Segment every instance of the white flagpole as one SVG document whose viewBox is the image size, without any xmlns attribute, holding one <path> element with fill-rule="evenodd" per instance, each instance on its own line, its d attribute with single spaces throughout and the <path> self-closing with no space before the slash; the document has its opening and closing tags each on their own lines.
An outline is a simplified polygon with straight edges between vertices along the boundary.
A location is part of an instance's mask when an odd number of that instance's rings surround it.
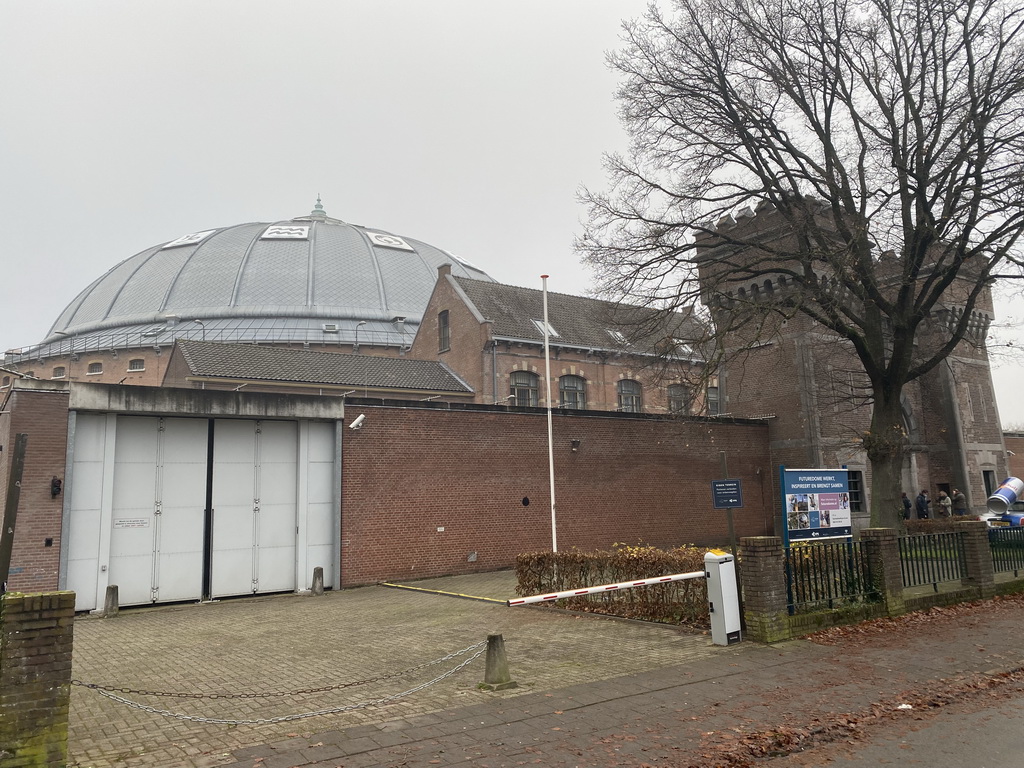
<svg viewBox="0 0 1024 768">
<path fill-rule="evenodd" d="M 548 444 L 549 476 L 551 519 L 552 551 L 557 553 L 556 512 L 555 481 L 553 449 L 552 402 L 552 394 L 550 364 L 547 284 L 548 275 L 542 275 L 544 338 L 545 374 L 547 397 L 547 422 Z"/>
</svg>

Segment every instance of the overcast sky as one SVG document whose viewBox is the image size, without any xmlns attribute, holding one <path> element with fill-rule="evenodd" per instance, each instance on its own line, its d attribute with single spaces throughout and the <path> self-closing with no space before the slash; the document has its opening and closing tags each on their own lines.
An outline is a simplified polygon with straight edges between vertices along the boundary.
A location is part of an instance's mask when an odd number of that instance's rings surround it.
<svg viewBox="0 0 1024 768">
<path fill-rule="evenodd" d="M 501 282 L 540 288 L 540 274 L 550 274 L 550 290 L 584 294 L 592 285 L 571 245 L 585 213 L 575 199 L 579 186 L 603 187 L 602 152 L 626 148 L 613 97 L 616 81 L 605 65 L 605 53 L 618 47 L 622 20 L 642 15 L 647 0 L 525 0 L 500 4 L 475 0 L 293 0 L 55 1 L 0 0 L 0 221 L 4 234 L 0 280 L 0 351 L 37 343 L 76 294 L 114 265 L 140 251 L 187 233 L 253 221 L 273 221 L 309 213 L 319 192 L 328 216 L 420 239 L 471 260 Z M 1008 364 L 995 369 L 1002 423 L 1024 425 L 1024 398 L 1014 397 L 1024 366 Z"/>
</svg>

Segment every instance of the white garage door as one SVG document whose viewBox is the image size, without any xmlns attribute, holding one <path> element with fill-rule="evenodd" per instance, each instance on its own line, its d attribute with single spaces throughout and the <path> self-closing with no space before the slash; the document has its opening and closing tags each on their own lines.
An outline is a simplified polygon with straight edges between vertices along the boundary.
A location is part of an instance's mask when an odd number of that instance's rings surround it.
<svg viewBox="0 0 1024 768">
<path fill-rule="evenodd" d="M 296 494 L 297 428 L 294 422 L 259 422 L 239 420 L 216 420 L 214 430 L 212 596 L 236 595 L 251 592 L 282 591 L 295 589 Z"/>
<path fill-rule="evenodd" d="M 213 447 L 212 475 L 209 460 L 211 420 L 81 414 L 77 415 L 69 503 L 67 588 L 78 592 L 77 610 L 97 609 L 108 584 L 118 584 L 121 605 L 128 605 L 310 588 L 313 567 L 323 567 L 326 587 L 333 586 L 337 506 L 334 502 L 334 424 L 326 423 L 218 419 L 212 423 Z M 209 518 L 211 535 L 207 541 L 204 532 Z"/>
</svg>

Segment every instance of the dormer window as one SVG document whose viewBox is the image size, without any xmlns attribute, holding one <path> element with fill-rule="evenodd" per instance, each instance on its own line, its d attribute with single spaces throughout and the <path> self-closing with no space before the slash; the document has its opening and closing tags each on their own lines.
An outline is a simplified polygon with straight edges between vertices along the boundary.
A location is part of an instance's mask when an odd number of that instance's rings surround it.
<svg viewBox="0 0 1024 768">
<path fill-rule="evenodd" d="M 625 335 L 620 331 L 612 329 L 607 329 L 607 332 L 616 343 L 624 346 L 627 342 Z"/>
<path fill-rule="evenodd" d="M 550 324 L 542 320 L 534 319 L 532 321 L 535 325 L 541 334 L 545 334 L 549 336 L 559 337 L 560 335 Z"/>
</svg>

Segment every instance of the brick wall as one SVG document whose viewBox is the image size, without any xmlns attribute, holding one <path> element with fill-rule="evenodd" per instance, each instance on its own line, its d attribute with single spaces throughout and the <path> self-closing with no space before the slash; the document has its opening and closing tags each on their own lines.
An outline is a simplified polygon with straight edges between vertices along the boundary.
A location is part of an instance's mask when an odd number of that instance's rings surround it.
<svg viewBox="0 0 1024 768">
<path fill-rule="evenodd" d="M 67 763 L 67 744 L 75 594 L 70 591 L 38 594 L 7 593 L 0 598 L 0 763 L 6 768 L 63 768 Z"/>
<path fill-rule="evenodd" d="M 411 578 L 510 567 L 519 552 L 551 549 L 551 530 L 546 415 L 359 407 L 368 414 L 365 428 L 345 436 L 342 502 L 342 583 L 348 585 L 398 577 Z M 617 542 L 650 544 L 665 547 L 690 543 L 723 545 L 729 543 L 725 511 L 713 509 L 709 481 L 719 476 L 719 451 L 727 451 L 730 475 L 743 481 L 745 507 L 734 512 L 737 536 L 771 532 L 770 465 L 766 448 L 767 427 L 761 424 L 555 414 L 553 430 L 558 548 L 606 548 Z M 571 440 L 581 441 L 573 453 Z"/>
<path fill-rule="evenodd" d="M 64 484 L 68 413 L 68 391 L 32 391 L 14 390 L 6 407 L 11 411 L 7 428 L 0 430 L 0 437 L 4 438 L 0 477 L 0 514 L 6 501 L 7 475 L 12 457 L 14 434 L 25 433 L 28 437 L 9 581 L 9 589 L 29 592 L 53 589 L 57 587 L 60 553 L 61 520 L 64 494 L 52 498 L 50 490 L 52 477 L 56 477 Z"/>
</svg>

